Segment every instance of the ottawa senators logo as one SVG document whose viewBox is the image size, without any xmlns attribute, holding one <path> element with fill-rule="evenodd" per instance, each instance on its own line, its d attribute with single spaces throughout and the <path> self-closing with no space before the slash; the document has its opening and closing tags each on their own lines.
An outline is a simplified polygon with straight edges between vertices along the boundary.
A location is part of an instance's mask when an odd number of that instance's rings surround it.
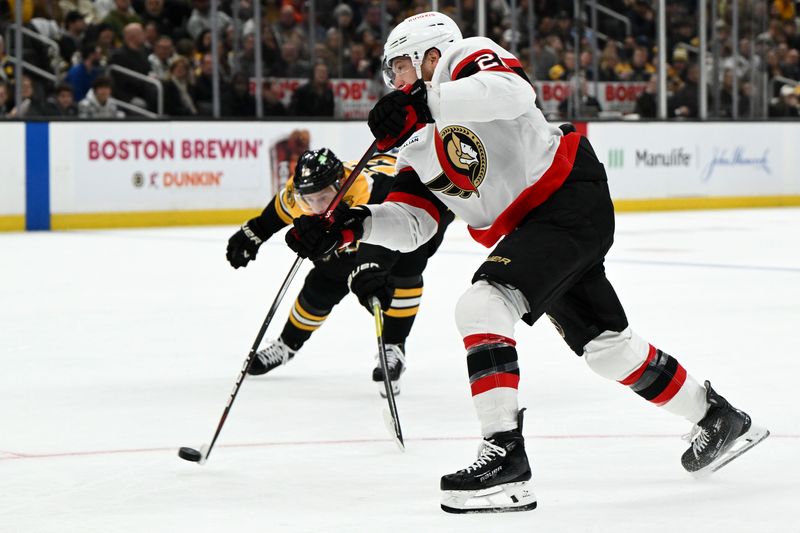
<svg viewBox="0 0 800 533">
<path fill-rule="evenodd" d="M 474 193 L 480 197 L 478 189 L 485 177 L 487 165 L 486 151 L 483 144 L 476 134 L 462 126 L 454 125 L 445 128 L 434 137 L 437 157 L 444 172 L 425 184 L 430 190 L 439 191 L 447 195 L 468 198 Z"/>
</svg>

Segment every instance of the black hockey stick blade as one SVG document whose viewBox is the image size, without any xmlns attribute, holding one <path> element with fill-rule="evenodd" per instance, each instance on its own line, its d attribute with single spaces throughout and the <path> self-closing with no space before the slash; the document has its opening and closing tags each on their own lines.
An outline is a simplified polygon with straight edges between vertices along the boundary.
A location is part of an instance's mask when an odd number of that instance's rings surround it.
<svg viewBox="0 0 800 533">
<path fill-rule="evenodd" d="M 384 420 L 387 428 L 401 451 L 405 451 L 405 447 L 394 395 L 389 376 L 385 345 L 383 338 L 382 329 L 383 325 L 380 304 L 376 297 L 371 300 L 375 321 L 377 341 L 379 350 L 379 359 L 383 374 L 384 387 L 388 404 L 388 411 L 384 411 Z"/>
</svg>

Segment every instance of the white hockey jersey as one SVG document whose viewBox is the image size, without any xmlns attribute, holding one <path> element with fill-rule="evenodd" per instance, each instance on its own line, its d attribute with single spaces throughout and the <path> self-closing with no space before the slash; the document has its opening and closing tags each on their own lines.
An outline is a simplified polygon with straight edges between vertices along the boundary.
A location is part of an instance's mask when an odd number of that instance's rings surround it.
<svg viewBox="0 0 800 533">
<path fill-rule="evenodd" d="M 487 38 L 475 37 L 462 40 L 445 51 L 436 68 L 428 90 L 428 103 L 436 123 L 425 125 L 409 138 L 399 150 L 397 167 L 398 175 L 412 171 L 433 195 L 468 224 L 472 237 L 489 248 L 515 228 L 523 217 L 558 189 L 572 168 L 579 139 L 578 135 L 563 137 L 560 128 L 547 122 L 540 110 L 535 105 L 535 92 L 513 55 Z M 404 251 L 415 249 L 436 232 L 436 215 L 423 199 L 401 193 L 389 195 L 385 204 L 369 206 L 372 216 L 367 225 L 365 241 Z"/>
</svg>

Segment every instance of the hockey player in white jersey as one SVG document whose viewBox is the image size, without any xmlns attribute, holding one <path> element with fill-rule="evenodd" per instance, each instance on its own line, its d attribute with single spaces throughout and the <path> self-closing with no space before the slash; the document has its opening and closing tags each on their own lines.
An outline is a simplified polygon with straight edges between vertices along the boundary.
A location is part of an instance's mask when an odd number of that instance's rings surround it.
<svg viewBox="0 0 800 533">
<path fill-rule="evenodd" d="M 466 351 L 471 390 L 484 439 L 478 458 L 470 466 L 441 478 L 442 509 L 454 513 L 528 510 L 536 507 L 522 431 L 523 409 L 518 408 L 519 367 L 513 327 L 519 319 L 531 325 L 546 313 L 572 350 L 599 375 L 627 386 L 646 400 L 694 423 L 690 446 L 681 459 L 684 469 L 695 474 L 713 472 L 765 438 L 769 432 L 752 424 L 750 416 L 732 406 L 706 383 L 702 385 L 673 357 L 645 341 L 631 327 L 604 270 L 604 259 L 613 242 L 614 216 L 605 173 L 588 140 L 569 128 L 549 124 L 535 105 L 536 96 L 517 59 L 489 39 L 478 37 L 463 39 L 456 24 L 444 14 L 429 12 L 408 18 L 391 31 L 385 47 L 384 66 L 387 80 L 395 90 L 380 99 L 370 114 L 369 125 L 382 150 L 399 147 L 396 182 L 383 204 L 338 209 L 330 226 L 317 217 L 300 217 L 287 235 L 287 244 L 303 256 L 316 257 L 352 238 L 402 251 L 414 250 L 433 236 L 447 207 L 468 223 L 472 238 L 492 250 L 455 307 L 456 320 Z"/>
</svg>

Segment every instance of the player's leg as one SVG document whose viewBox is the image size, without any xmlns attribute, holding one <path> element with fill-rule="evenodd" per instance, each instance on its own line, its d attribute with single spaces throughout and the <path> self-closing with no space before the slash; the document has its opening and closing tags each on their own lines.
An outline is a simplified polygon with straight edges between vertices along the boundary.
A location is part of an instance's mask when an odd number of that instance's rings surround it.
<svg viewBox="0 0 800 533">
<path fill-rule="evenodd" d="M 698 437 L 682 459 L 683 467 L 692 472 L 704 469 L 716 469 L 732 453 L 747 445 L 761 435 L 760 430 L 752 426 L 748 415 L 733 408 L 711 388 L 707 381 L 704 387 L 684 369 L 677 359 L 639 337 L 629 326 L 622 306 L 612 286 L 606 277 L 602 262 L 592 268 L 546 311 L 551 320 L 574 352 L 583 357 L 590 368 L 599 375 L 629 387 L 644 399 L 703 428 L 702 437 Z"/>
<path fill-rule="evenodd" d="M 252 375 L 264 374 L 288 362 L 312 335 L 325 321 L 333 308 L 348 292 L 346 281 L 347 272 L 351 265 L 342 265 L 342 260 L 334 257 L 325 262 L 316 262 L 314 267 L 306 277 L 304 284 L 293 305 L 286 323 L 279 337 L 268 341 L 263 349 L 258 351 L 247 372 Z"/>
<path fill-rule="evenodd" d="M 515 511 L 528 510 L 536 507 L 536 499 L 529 485 L 531 474 L 522 434 L 523 410 L 518 409 L 517 390 L 519 379 L 519 369 L 514 337 L 514 325 L 529 309 L 526 299 L 519 290 L 484 279 L 475 282 L 459 300 L 456 307 L 456 322 L 467 350 L 467 365 L 473 401 L 480 422 L 484 440 L 476 461 L 466 468 L 442 477 L 440 485 L 442 492 L 442 509 L 452 513 Z"/>
<path fill-rule="evenodd" d="M 565 184 L 498 244 L 473 277 L 473 285 L 460 300 L 457 309 L 457 323 L 465 343 L 473 399 L 487 445 L 476 463 L 465 469 L 442 478 L 445 510 L 464 509 L 471 503 L 464 496 L 477 497 L 484 491 L 525 490 L 507 501 L 487 504 L 483 510 L 518 510 L 536 503 L 528 487 L 530 476 L 527 459 L 516 458 L 508 468 L 502 463 L 509 457 L 525 456 L 517 398 L 519 368 L 512 326 L 521 318 L 531 325 L 593 264 L 602 259 L 613 241 L 613 210 L 601 166 L 595 169 L 581 159 L 581 164 L 592 171 L 569 176 Z M 503 472 L 505 479 L 491 472 Z"/>
</svg>

